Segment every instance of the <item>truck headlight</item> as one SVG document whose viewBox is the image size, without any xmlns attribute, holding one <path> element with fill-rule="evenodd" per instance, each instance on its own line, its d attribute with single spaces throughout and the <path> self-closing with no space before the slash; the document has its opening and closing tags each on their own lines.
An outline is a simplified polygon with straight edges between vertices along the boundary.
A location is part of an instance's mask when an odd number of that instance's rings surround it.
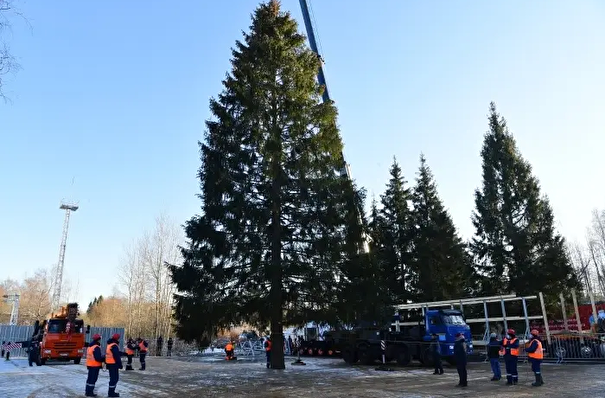
<svg viewBox="0 0 605 398">
<path fill-rule="evenodd" d="M 51 350 L 45 349 L 43 352 L 46 354 L 50 354 L 51 352 Z"/>
</svg>

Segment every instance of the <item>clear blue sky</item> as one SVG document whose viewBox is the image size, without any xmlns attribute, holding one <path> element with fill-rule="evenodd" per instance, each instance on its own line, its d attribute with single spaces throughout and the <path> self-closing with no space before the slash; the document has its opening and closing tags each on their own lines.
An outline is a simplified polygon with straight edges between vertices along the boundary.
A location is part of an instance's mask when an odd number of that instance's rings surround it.
<svg viewBox="0 0 605 398">
<path fill-rule="evenodd" d="M 106 1 L 102 2 L 14 0 L 31 25 L 15 17 L 8 41 L 23 70 L 7 79 L 5 90 L 13 103 L 0 104 L 0 254 L 0 277 L 20 278 L 57 261 L 64 213 L 57 209 L 62 198 L 78 200 L 82 208 L 72 218 L 65 265 L 67 275 L 79 288 L 79 299 L 84 306 L 94 295 L 111 293 L 124 244 L 139 236 L 163 210 L 180 223 L 198 211 L 196 171 L 199 165 L 197 142 L 202 136 L 204 120 L 209 116 L 207 99 L 217 94 L 229 65 L 230 48 L 248 26 L 258 0 L 184 1 Z M 472 235 L 473 190 L 480 184 L 480 150 L 489 102 L 494 100 L 507 120 L 525 157 L 530 161 L 554 207 L 560 230 L 571 239 L 582 239 L 592 208 L 604 206 L 605 188 L 602 183 L 604 130 L 601 118 L 605 104 L 605 1 L 492 1 L 312 0 L 330 89 L 338 106 L 347 159 L 358 182 L 377 195 L 382 191 L 393 155 L 397 156 L 409 180 L 414 178 L 420 151 L 424 152 L 436 176 L 440 193 L 465 238 Z M 282 4 L 302 23 L 298 0 L 283 0 Z"/>
</svg>

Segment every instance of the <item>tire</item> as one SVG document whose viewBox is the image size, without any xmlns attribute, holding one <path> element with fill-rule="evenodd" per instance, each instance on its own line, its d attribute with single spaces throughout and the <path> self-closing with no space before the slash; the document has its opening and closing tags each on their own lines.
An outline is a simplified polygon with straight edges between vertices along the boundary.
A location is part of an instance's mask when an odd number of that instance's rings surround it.
<svg viewBox="0 0 605 398">
<path fill-rule="evenodd" d="M 372 356 L 371 350 L 369 345 L 365 343 L 361 343 L 357 348 L 357 349 L 359 360 L 363 365 L 370 365 L 374 362 L 374 358 Z"/>
<path fill-rule="evenodd" d="M 434 362 L 435 364 L 433 353 L 431 348 L 426 348 L 422 353 L 422 359 L 421 361 L 424 367 L 430 367 L 434 366 Z"/>
<path fill-rule="evenodd" d="M 353 364 L 357 363 L 358 359 L 357 353 L 353 347 L 345 347 L 342 352 L 342 356 L 345 362 L 349 364 Z"/>
<path fill-rule="evenodd" d="M 79 364 L 81 363 L 81 358 L 77 358 L 75 359 L 74 360 L 74 364 L 78 365 Z"/>
<path fill-rule="evenodd" d="M 403 345 L 399 347 L 399 348 L 396 359 L 398 365 L 403 366 L 407 366 L 411 361 L 411 357 L 408 346 Z"/>
</svg>

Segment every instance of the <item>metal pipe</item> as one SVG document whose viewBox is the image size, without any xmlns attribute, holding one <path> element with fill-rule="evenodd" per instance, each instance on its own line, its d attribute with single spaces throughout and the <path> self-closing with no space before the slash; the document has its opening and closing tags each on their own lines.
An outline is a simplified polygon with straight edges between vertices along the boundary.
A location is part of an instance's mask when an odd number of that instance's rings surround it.
<svg viewBox="0 0 605 398">
<path fill-rule="evenodd" d="M 526 300 L 523 298 L 522 302 L 523 306 L 524 315 L 526 327 L 526 330 L 529 332 L 530 327 L 529 322 L 527 310 L 527 307 Z"/>
<path fill-rule="evenodd" d="M 564 325 L 564 330 L 567 331 L 568 331 L 568 323 L 566 311 L 565 306 L 565 300 L 563 294 L 564 293 L 560 293 L 560 300 L 562 312 L 563 319 Z"/>
<path fill-rule="evenodd" d="M 592 290 L 589 290 L 589 295 L 591 303 L 592 310 L 593 312 L 593 319 L 596 324 L 598 317 L 598 316 L 594 299 L 594 296 Z"/>
<path fill-rule="evenodd" d="M 506 312 L 505 307 L 504 300 L 501 300 L 501 306 L 503 318 L 504 323 L 505 331 L 508 331 L 508 325 L 506 317 Z"/>
<path fill-rule="evenodd" d="M 485 317 L 486 331 L 487 337 L 489 337 L 490 330 L 489 329 L 489 325 L 487 304 L 485 300 L 484 299 L 483 304 Z"/>
<path fill-rule="evenodd" d="M 541 307 L 543 314 L 544 323 L 547 339 L 549 346 L 551 343 L 551 338 L 548 321 L 544 300 L 542 292 L 539 292 L 539 296 L 541 305 Z"/>
<path fill-rule="evenodd" d="M 439 301 L 431 302 L 426 302 L 396 305 L 395 308 L 398 309 L 409 309 L 422 308 L 422 306 L 428 306 L 432 307 L 443 306 L 449 306 L 455 304 L 459 304 L 461 300 L 465 304 L 481 304 L 484 300 L 488 302 L 497 302 L 503 299 L 508 300 L 518 300 L 522 299 L 514 294 L 509 295 L 505 295 L 482 297 L 464 299 L 460 300 L 461 299 Z M 538 298 L 535 296 L 528 296 L 527 299 L 534 298 Z"/>
</svg>

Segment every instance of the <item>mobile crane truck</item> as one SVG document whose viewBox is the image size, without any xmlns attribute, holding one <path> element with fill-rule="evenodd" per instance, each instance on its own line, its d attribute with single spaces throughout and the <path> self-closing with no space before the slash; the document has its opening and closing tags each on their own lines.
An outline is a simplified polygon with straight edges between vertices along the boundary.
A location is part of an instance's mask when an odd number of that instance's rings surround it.
<svg viewBox="0 0 605 398">
<path fill-rule="evenodd" d="M 30 363 L 35 362 L 39 365 L 44 365 L 47 360 L 74 361 L 75 365 L 80 363 L 84 352 L 85 344 L 85 333 L 90 333 L 90 326 L 88 326 L 84 332 L 84 323 L 82 319 L 78 319 L 78 303 L 71 303 L 61 307 L 58 313 L 51 313 L 41 324 L 37 320 L 34 325 L 34 331 L 30 348 Z"/>
<path fill-rule="evenodd" d="M 376 327 L 360 328 L 349 331 L 342 341 L 342 356 L 345 362 L 352 364 L 359 362 L 363 364 L 371 364 L 381 359 L 384 352 L 386 362 L 394 361 L 403 366 L 408 365 L 413 358 L 426 366 L 433 366 L 433 357 L 430 345 L 433 333 L 437 335 L 441 350 L 442 358 L 452 364 L 455 363 L 453 354 L 456 337 L 460 332 L 466 337 L 468 354 L 472 354 L 473 347 L 470 328 L 466 323 L 461 311 L 452 309 L 427 310 L 420 304 L 408 304 L 401 306 L 408 310 L 422 309 L 422 315 L 418 317 L 407 317 L 406 322 L 400 322 L 402 309 L 395 317 L 393 324 L 388 328 L 380 328 Z M 381 348 L 384 341 L 385 351 Z"/>
</svg>

